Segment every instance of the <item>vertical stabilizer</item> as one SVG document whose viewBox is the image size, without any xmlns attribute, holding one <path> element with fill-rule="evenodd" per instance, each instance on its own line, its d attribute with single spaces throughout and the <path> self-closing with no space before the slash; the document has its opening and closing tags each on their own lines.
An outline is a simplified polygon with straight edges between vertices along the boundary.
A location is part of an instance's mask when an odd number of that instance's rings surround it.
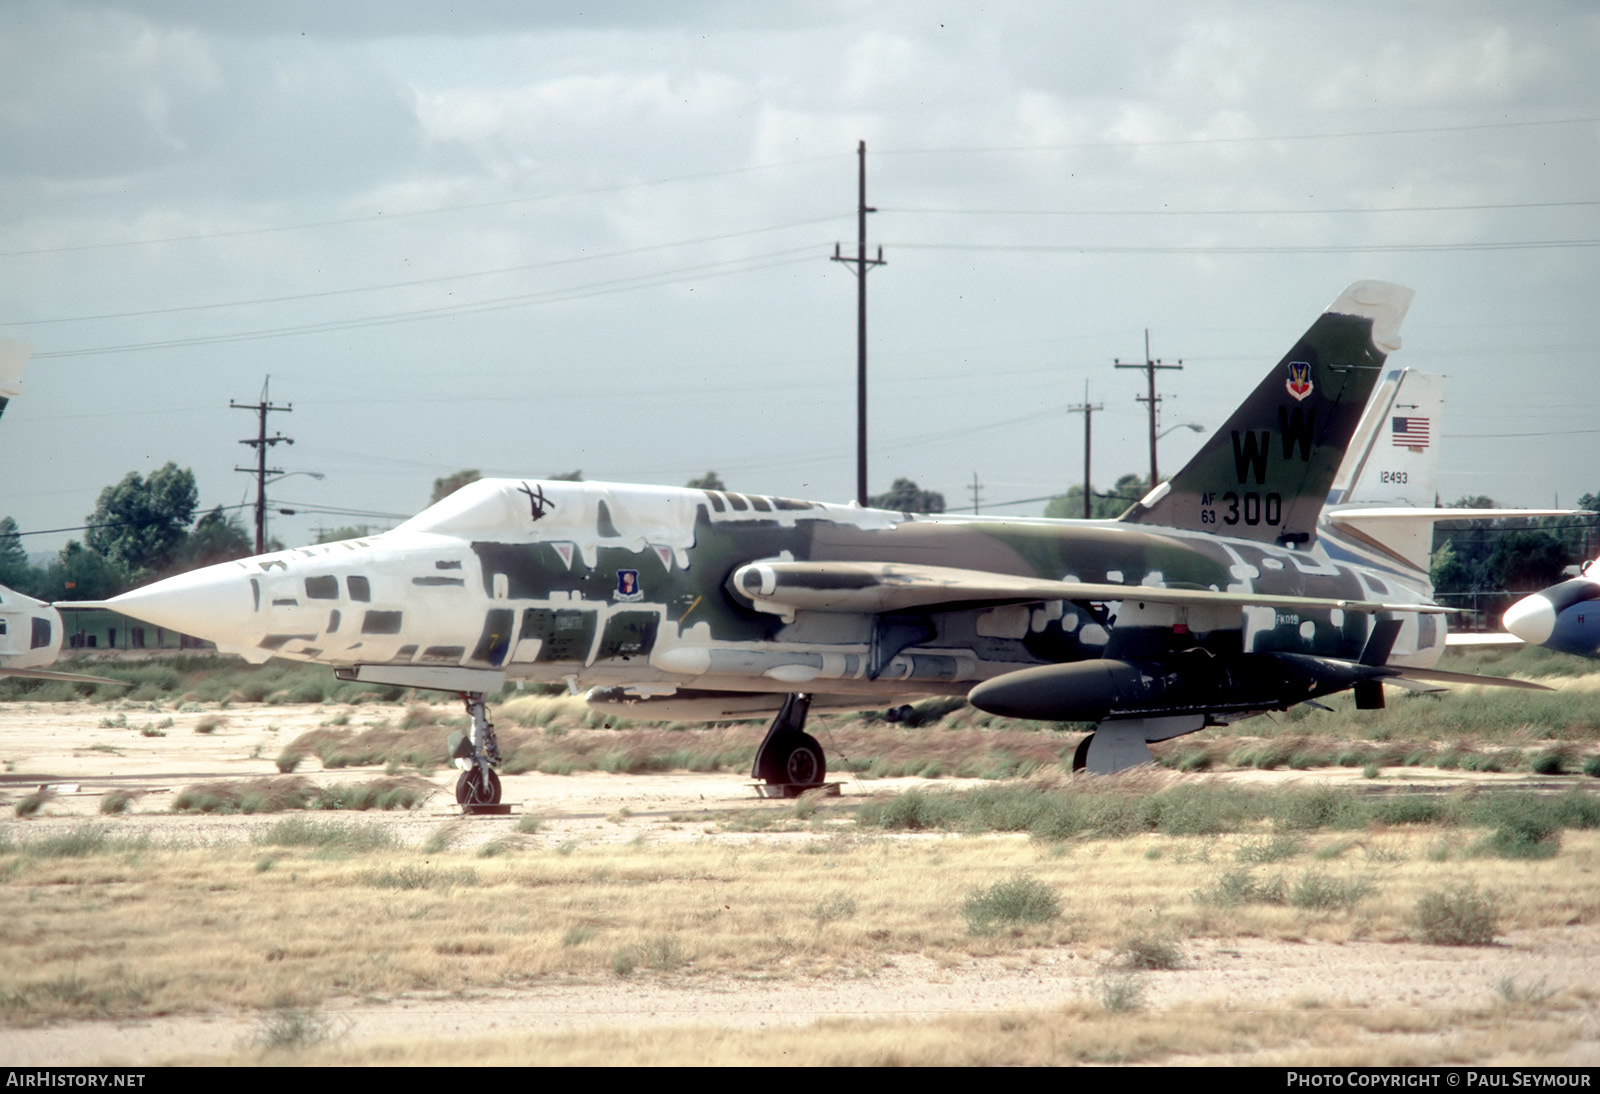
<svg viewBox="0 0 1600 1094">
<path fill-rule="evenodd" d="M 1311 542 L 1331 487 L 1389 353 L 1399 349 L 1399 329 L 1414 292 L 1382 281 L 1355 282 L 1325 311 L 1192 460 L 1168 482 L 1159 485 L 1121 517 L 1126 521 L 1205 531 L 1235 537 L 1294 544 Z"/>
<path fill-rule="evenodd" d="M 32 352 L 32 346 L 23 343 L 0 340 L 0 414 L 4 413 L 5 408 L 9 401 L 20 393 L 20 382 L 23 369 Z"/>
<path fill-rule="evenodd" d="M 1438 495 L 1439 433 L 1442 412 L 1444 377 L 1407 369 L 1389 372 L 1372 397 L 1329 495 L 1328 505 L 1387 505 L 1432 508 Z"/>
</svg>

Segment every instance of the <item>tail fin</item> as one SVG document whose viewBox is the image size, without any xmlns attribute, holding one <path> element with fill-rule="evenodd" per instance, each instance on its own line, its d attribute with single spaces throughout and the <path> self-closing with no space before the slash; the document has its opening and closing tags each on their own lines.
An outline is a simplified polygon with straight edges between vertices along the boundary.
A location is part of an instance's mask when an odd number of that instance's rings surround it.
<svg viewBox="0 0 1600 1094">
<path fill-rule="evenodd" d="M 1159 485 L 1121 517 L 1127 522 L 1168 526 L 1281 543 L 1310 543 L 1329 491 L 1388 354 L 1399 348 L 1398 330 L 1414 293 L 1408 289 L 1384 282 L 1362 281 L 1348 287 L 1183 469 L 1167 482 Z"/>
<path fill-rule="evenodd" d="M 20 393 L 20 381 L 23 369 L 32 351 L 32 346 L 16 342 L 0 340 L 0 414 L 2 414 L 9 401 Z"/>
<path fill-rule="evenodd" d="M 1360 504 L 1430 508 L 1436 504 L 1438 491 L 1439 441 L 1444 381 L 1442 376 L 1403 369 L 1389 372 L 1372 396 L 1327 499 L 1328 506 Z"/>
<path fill-rule="evenodd" d="M 1439 442 L 1444 377 L 1407 370 L 1390 371 L 1373 395 L 1328 497 L 1327 523 L 1351 539 L 1384 553 L 1418 571 L 1427 571 L 1437 513 Z"/>
</svg>

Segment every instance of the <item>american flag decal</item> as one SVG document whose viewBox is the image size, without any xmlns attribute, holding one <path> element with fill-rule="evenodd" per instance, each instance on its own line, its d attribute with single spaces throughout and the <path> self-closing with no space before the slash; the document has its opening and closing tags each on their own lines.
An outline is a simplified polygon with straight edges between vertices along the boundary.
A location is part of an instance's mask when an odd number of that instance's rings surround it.
<svg viewBox="0 0 1600 1094">
<path fill-rule="evenodd" d="M 1392 422 L 1392 430 L 1393 446 L 1400 447 L 1425 448 L 1429 445 L 1430 423 L 1426 417 L 1393 417 Z"/>
</svg>

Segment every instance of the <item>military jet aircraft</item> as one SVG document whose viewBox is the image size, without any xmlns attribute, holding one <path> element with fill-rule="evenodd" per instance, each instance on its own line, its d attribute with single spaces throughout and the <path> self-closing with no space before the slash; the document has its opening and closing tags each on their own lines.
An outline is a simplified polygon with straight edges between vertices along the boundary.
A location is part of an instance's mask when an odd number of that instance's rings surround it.
<svg viewBox="0 0 1600 1094">
<path fill-rule="evenodd" d="M 793 793 L 824 782 L 827 758 L 804 724 L 810 708 L 885 709 L 922 695 L 965 695 L 981 710 L 1024 718 L 1098 723 L 1076 765 L 1107 773 L 1151 760 L 1148 744 L 1354 688 L 1361 706 L 1382 705 L 1381 684 L 1513 683 L 1431 670 L 1446 638 L 1425 575 L 1347 516 L 1337 556 L 1323 543 L 1341 534 L 1320 516 L 1413 294 L 1383 282 L 1356 282 L 1335 300 L 1189 464 L 1114 521 L 1092 521 L 911 514 L 718 490 L 504 479 L 478 480 L 383 535 L 265 554 L 176 576 L 113 598 L 104 606 L 212 641 L 255 662 L 275 656 L 327 664 L 343 679 L 461 692 L 474 727 L 456 750 L 458 800 L 468 804 L 499 801 L 498 748 L 483 700 L 509 679 L 565 683 L 599 708 L 639 716 L 725 718 L 777 710 L 756 758 L 752 776 Z"/>
<path fill-rule="evenodd" d="M 1592 561 L 1586 564 L 1579 575 L 1517 601 L 1503 615 L 1505 629 L 1517 639 L 1530 644 L 1546 646 L 1564 652 L 1590 657 L 1600 656 L 1600 596 L 1600 572 Z"/>
</svg>

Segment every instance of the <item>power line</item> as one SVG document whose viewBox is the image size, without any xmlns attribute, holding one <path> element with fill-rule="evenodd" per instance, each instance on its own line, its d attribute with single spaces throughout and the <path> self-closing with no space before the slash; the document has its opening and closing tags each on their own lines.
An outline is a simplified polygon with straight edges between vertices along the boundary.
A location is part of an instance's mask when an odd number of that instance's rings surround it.
<svg viewBox="0 0 1600 1094">
<path fill-rule="evenodd" d="M 739 274 L 807 261 L 804 257 L 783 258 L 776 261 L 747 265 L 760 259 L 812 251 L 808 246 L 741 258 L 577 286 L 456 305 L 449 305 L 325 322 L 194 337 L 36 353 L 34 359 L 94 356 L 140 350 L 165 349 L 255 340 L 304 334 L 325 333 L 569 301 L 633 289 L 662 287 L 686 281 Z"/>
<path fill-rule="evenodd" d="M 1364 207 L 1221 209 L 973 209 L 905 206 L 901 207 L 884 207 L 884 212 L 939 215 L 976 216 L 1239 216 L 1369 214 L 1482 211 L 1584 207 L 1600 206 L 1600 200 L 1563 200 L 1557 201 L 1491 203 L 1416 206 Z"/>
<path fill-rule="evenodd" d="M 1600 246 L 1600 238 L 1501 241 L 1495 242 L 1353 244 L 1349 245 L 1245 245 L 1147 246 L 1087 244 L 1011 244 L 898 242 L 896 246 L 913 250 L 978 251 L 1033 253 L 1242 255 L 1249 254 L 1331 254 L 1492 251 L 1590 248 Z"/>
<path fill-rule="evenodd" d="M 1064 151 L 1101 148 L 1135 148 L 1267 143 L 1282 141 L 1302 142 L 1370 137 L 1403 136 L 1600 123 L 1600 117 L 1585 116 L 1559 119 L 1469 124 L 1465 125 L 1319 133 L 1193 138 L 1179 138 L 1156 140 L 1086 141 L 1047 145 L 891 149 L 879 153 L 885 155 L 979 154 Z"/>
<path fill-rule="evenodd" d="M 78 316 L 16 321 L 13 326 L 44 325 L 117 319 L 300 301 L 369 292 L 424 286 L 629 256 L 678 247 L 691 246 L 823 223 L 838 219 L 830 215 L 761 228 L 609 252 L 485 270 L 364 286 L 358 286 L 250 299 Z"/>
<path fill-rule="evenodd" d="M 470 211 L 607 194 L 633 189 L 720 177 L 790 166 L 798 166 L 840 158 L 840 153 L 739 167 L 551 194 L 535 195 L 401 212 L 381 213 L 320 221 L 145 239 L 114 241 L 6 251 L 0 251 L 0 257 L 24 256 L 198 241 L 357 224 L 394 221 L 454 212 Z"/>
</svg>

